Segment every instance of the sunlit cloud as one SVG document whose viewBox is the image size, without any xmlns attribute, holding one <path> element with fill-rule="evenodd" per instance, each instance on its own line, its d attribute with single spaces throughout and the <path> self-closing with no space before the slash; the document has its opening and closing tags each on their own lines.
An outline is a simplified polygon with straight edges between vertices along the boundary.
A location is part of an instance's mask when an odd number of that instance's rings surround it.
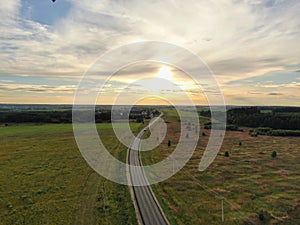
<svg viewBox="0 0 300 225">
<path fill-rule="evenodd" d="M 71 86 L 55 86 L 41 85 L 37 85 L 19 84 L 0 84 L 0 91 L 6 91 L 25 92 L 35 92 L 54 93 L 69 93 L 73 94 L 76 87 L 76 86 L 69 85 Z"/>
<path fill-rule="evenodd" d="M 300 88 L 300 82 L 294 82 L 283 84 L 275 84 L 271 82 L 266 82 L 268 83 L 259 83 L 256 85 L 257 87 L 270 88 Z"/>
<path fill-rule="evenodd" d="M 158 2 L 133 0 L 129 1 L 58 0 L 54 5 L 50 1 L 41 3 L 31 0 L 21 0 L 8 1 L 0 0 L 0 69 L 1 91 L 7 90 L 1 94 L 1 101 L 15 102 L 28 93 L 48 92 L 61 97 L 63 93 L 70 95 L 74 93 L 76 85 L 97 58 L 109 50 L 133 42 L 148 40 L 164 41 L 184 47 L 198 55 L 211 69 L 219 82 L 228 104 L 261 104 L 262 99 L 252 99 L 252 94 L 246 93 L 245 89 L 252 93 L 263 93 L 269 103 L 277 96 L 276 104 L 298 104 L 297 88 L 299 88 L 300 18 L 299 14 L 300 2 L 296 0 L 283 1 L 241 0 L 221 0 L 201 1 L 195 0 L 183 1 L 169 0 Z M 174 82 L 175 86 L 166 88 L 149 85 L 157 89 L 172 92 L 176 86 L 195 96 L 202 91 L 183 73 L 171 67 L 168 72 L 166 68 L 154 63 L 145 64 L 131 68 L 123 68 L 110 79 L 111 85 L 106 87 L 107 93 L 106 102 L 109 102 L 109 93 L 119 92 L 129 84 L 145 78 L 166 78 Z M 108 68 L 102 67 L 95 71 L 95 81 L 105 80 L 110 74 Z M 280 93 L 272 88 L 283 88 L 282 95 L 270 95 L 270 93 Z M 38 98 L 28 95 L 28 101 L 36 102 Z M 140 94 L 138 88 L 132 86 L 131 91 Z M 141 54 L 155 54 L 156 49 L 151 52 L 141 52 Z M 203 80 L 202 86 L 207 93 L 212 90 L 205 90 L 205 79 Z M 71 97 L 67 96 L 68 100 L 72 103 Z M 20 98 L 16 96 L 19 92 Z"/>
</svg>

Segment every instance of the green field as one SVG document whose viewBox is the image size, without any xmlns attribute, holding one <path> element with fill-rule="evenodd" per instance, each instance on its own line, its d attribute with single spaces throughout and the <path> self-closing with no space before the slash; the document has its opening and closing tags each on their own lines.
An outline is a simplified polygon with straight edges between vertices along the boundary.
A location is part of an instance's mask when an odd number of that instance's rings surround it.
<svg viewBox="0 0 300 225">
<path fill-rule="evenodd" d="M 300 189 L 299 185 L 300 177 L 300 137 L 270 137 L 266 136 L 252 137 L 248 134 L 249 129 L 243 128 L 245 132 L 227 131 L 223 145 L 216 159 L 210 167 L 204 172 L 198 172 L 198 165 L 208 140 L 210 131 L 202 128 L 198 146 L 190 162 L 178 173 L 168 180 L 152 186 L 167 215 L 172 224 L 222 224 L 221 198 L 224 198 L 224 224 L 300 224 Z M 174 112 L 165 112 L 169 132 L 161 145 L 153 151 L 143 153 L 143 164 L 150 164 L 160 161 L 169 155 L 174 149 L 179 138 L 180 130 L 178 119 Z M 270 157 L 273 151 L 277 151 L 277 158 Z M 171 147 L 166 146 L 169 139 L 173 143 Z M 263 214 L 264 220 L 259 219 L 259 213 Z M 229 157 L 224 156 L 225 151 L 229 151 Z M 201 123 L 206 122 L 201 118 Z M 201 136 L 203 131 L 206 136 Z"/>
<path fill-rule="evenodd" d="M 86 163 L 79 152 L 73 136 L 72 125 L 14 125 L 16 126 L 0 127 L 0 135 L 1 139 L 0 152 L 0 223 L 9 225 L 18 224 L 86 224 L 137 224 L 135 213 L 128 187 L 110 182 L 93 172 Z M 127 148 L 116 140 L 110 124 L 97 124 L 101 139 L 113 155 L 125 161 Z M 137 133 L 141 124 L 133 123 L 130 128 Z"/>
<path fill-rule="evenodd" d="M 250 137 L 248 128 L 243 128 L 245 132 L 227 131 L 221 151 L 213 164 L 204 172 L 199 172 L 197 168 L 209 137 L 209 131 L 202 128 L 198 146 L 189 163 L 178 173 L 168 180 L 152 186 L 171 224 L 187 225 L 192 224 L 221 224 L 221 199 L 224 198 L 224 206 L 225 224 L 300 224 L 300 190 L 299 186 L 300 174 L 300 156 L 299 137 L 272 137 L 266 136 Z M 13 125 L 0 127 L 1 142 L 0 149 L 0 224 L 76 224 L 137 224 L 133 203 L 127 186 L 118 185 L 103 178 L 91 170 L 80 154 L 73 136 L 72 125 L 62 124 L 58 125 Z M 177 113 L 171 109 L 164 112 L 168 128 L 168 133 L 162 144 L 154 150 L 149 152 L 143 152 L 143 164 L 151 164 L 157 162 L 168 156 L 175 149 L 180 133 L 180 123 Z M 113 155 L 119 159 L 125 161 L 127 148 L 117 141 L 110 124 L 98 124 L 97 126 L 101 139 Z M 131 123 L 131 129 L 136 134 L 144 125 L 136 123 Z M 200 116 L 201 124 L 210 120 Z M 277 152 L 277 158 L 270 157 L 273 151 Z M 264 217 L 263 222 L 258 218 L 261 211 Z M 171 147 L 166 146 L 169 139 L 172 143 Z M 229 151 L 229 157 L 224 157 L 225 151 Z"/>
</svg>

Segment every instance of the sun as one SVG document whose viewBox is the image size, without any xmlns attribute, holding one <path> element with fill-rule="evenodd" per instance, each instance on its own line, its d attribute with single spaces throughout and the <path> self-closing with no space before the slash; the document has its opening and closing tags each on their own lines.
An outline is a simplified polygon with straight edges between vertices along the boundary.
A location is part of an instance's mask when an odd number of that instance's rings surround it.
<svg viewBox="0 0 300 225">
<path fill-rule="evenodd" d="M 157 73 L 157 77 L 162 78 L 167 80 L 171 80 L 173 76 L 170 68 L 165 66 L 166 67 L 161 67 L 158 74 Z"/>
</svg>

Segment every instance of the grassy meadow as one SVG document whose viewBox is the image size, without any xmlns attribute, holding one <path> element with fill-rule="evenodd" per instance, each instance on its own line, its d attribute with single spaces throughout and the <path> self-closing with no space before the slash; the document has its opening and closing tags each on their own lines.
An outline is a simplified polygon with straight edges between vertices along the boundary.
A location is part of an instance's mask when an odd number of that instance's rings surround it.
<svg viewBox="0 0 300 225">
<path fill-rule="evenodd" d="M 198 172 L 198 166 L 208 140 L 210 131 L 201 127 L 199 142 L 196 151 L 187 165 L 179 172 L 168 180 L 153 186 L 153 190 L 156 194 L 168 218 L 172 225 L 217 224 L 222 224 L 221 209 L 221 201 L 224 197 L 224 224 L 300 224 L 300 190 L 299 186 L 300 174 L 300 154 L 299 137 L 274 137 L 266 136 L 250 137 L 248 128 L 243 128 L 244 132 L 234 131 L 227 131 L 223 145 L 217 157 L 211 166 L 205 172 Z M 20 125 L 0 126 L 0 224 L 6 225 L 19 224 L 75 224 L 137 224 L 134 208 L 130 195 L 128 187 L 111 182 L 98 175 L 88 166 L 78 150 L 73 134 L 72 125 L 68 124 L 34 125 Z M 142 153 L 143 164 L 152 164 L 161 160 L 169 155 L 175 149 L 180 133 L 180 124 L 177 113 L 173 110 L 166 110 L 164 113 L 168 128 L 167 136 L 156 149 Z M 110 124 L 97 124 L 101 139 L 113 155 L 125 162 L 127 148 L 117 140 Z M 131 129 L 136 134 L 145 124 L 131 123 Z M 201 125 L 209 120 L 205 117 L 200 117 Z M 272 151 L 277 151 L 277 158 L 272 158 Z M 173 144 L 168 148 L 168 140 Z M 224 156 L 226 151 L 230 157 Z M 150 136 L 149 132 L 144 136 Z"/>
<path fill-rule="evenodd" d="M 222 224 L 221 201 L 224 197 L 224 224 L 300 224 L 300 149 L 300 137 L 275 137 L 265 136 L 251 137 L 246 127 L 243 132 L 237 131 L 227 131 L 222 147 L 216 159 L 206 171 L 198 172 L 198 166 L 209 137 L 210 130 L 204 130 L 202 125 L 197 148 L 189 163 L 179 172 L 168 180 L 153 186 L 154 191 L 157 195 L 171 223 L 183 225 L 190 224 Z M 169 155 L 174 149 L 179 138 L 180 130 L 177 114 L 173 111 L 165 111 L 165 120 L 169 122 L 167 135 L 161 145 L 151 152 L 143 152 L 143 164 L 150 164 L 160 161 Z M 200 117 L 201 124 L 207 122 L 207 118 Z M 272 151 L 277 151 L 277 158 L 272 158 Z M 171 147 L 167 147 L 169 139 L 172 143 Z M 224 156 L 227 150 L 229 157 Z"/>
<path fill-rule="evenodd" d="M 40 224 L 137 224 L 133 203 L 127 186 L 118 185 L 103 178 L 92 171 L 80 154 L 73 136 L 72 125 L 68 124 L 52 125 L 13 125 L 0 127 L 0 136 L 1 140 L 0 153 L 0 224 L 6 225 L 21 224 L 31 225 Z M 113 155 L 125 161 L 127 148 L 116 140 L 110 124 L 97 124 L 101 139 Z M 133 123 L 130 128 L 136 132 L 140 129 L 140 124 Z"/>
</svg>

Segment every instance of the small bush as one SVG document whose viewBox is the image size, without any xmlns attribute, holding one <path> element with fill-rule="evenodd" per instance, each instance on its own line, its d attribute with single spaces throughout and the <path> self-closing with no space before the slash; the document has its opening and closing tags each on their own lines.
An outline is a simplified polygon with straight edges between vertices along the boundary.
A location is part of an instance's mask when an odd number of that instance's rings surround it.
<svg viewBox="0 0 300 225">
<path fill-rule="evenodd" d="M 273 136 L 300 136 L 300 131 L 298 130 L 272 130 L 272 131 L 268 133 L 268 135 Z"/>
<path fill-rule="evenodd" d="M 37 194 L 45 194 L 47 192 L 45 190 L 39 189 L 37 192 Z"/>
<path fill-rule="evenodd" d="M 258 135 L 258 134 L 255 130 L 251 129 L 250 131 L 249 129 L 249 135 L 253 137 L 257 137 Z"/>
<path fill-rule="evenodd" d="M 203 132 L 202 131 L 202 136 L 206 136 L 207 135 Z"/>
<path fill-rule="evenodd" d="M 276 158 L 277 156 L 277 152 L 275 151 L 273 151 L 271 156 L 273 157 L 271 158 Z"/>
<path fill-rule="evenodd" d="M 168 141 L 168 147 L 172 146 L 171 145 L 171 141 L 169 139 Z"/>
<path fill-rule="evenodd" d="M 261 210 L 258 214 L 258 219 L 264 223 L 262 224 L 269 224 L 271 217 L 271 215 L 266 211 Z"/>
<path fill-rule="evenodd" d="M 268 135 L 271 131 L 272 133 L 272 129 L 267 127 L 260 127 L 256 129 L 256 133 L 260 135 Z"/>
<path fill-rule="evenodd" d="M 8 209 L 13 209 L 13 205 L 10 203 L 8 203 L 7 206 Z"/>
<path fill-rule="evenodd" d="M 240 130 L 238 126 L 229 124 L 229 126 L 227 123 L 226 128 L 226 130 L 231 131 L 239 131 Z"/>
<path fill-rule="evenodd" d="M 23 195 L 19 198 L 23 201 L 27 198 L 27 195 Z"/>
<path fill-rule="evenodd" d="M 258 215 L 258 217 L 260 221 L 264 221 L 265 220 L 265 216 L 263 211 L 260 211 Z"/>
<path fill-rule="evenodd" d="M 239 142 L 239 146 L 242 146 L 242 142 Z"/>
<path fill-rule="evenodd" d="M 251 136 L 253 137 L 257 137 L 259 135 L 256 133 L 252 133 Z"/>
<path fill-rule="evenodd" d="M 255 137 L 259 135 L 278 136 L 300 136 L 300 130 L 274 130 L 270 128 L 262 127 L 260 127 L 255 130 L 251 129 L 250 131 L 249 129 L 249 135 L 253 137 Z"/>
<path fill-rule="evenodd" d="M 229 157 L 229 152 L 227 150 L 224 155 L 225 157 Z"/>
</svg>

